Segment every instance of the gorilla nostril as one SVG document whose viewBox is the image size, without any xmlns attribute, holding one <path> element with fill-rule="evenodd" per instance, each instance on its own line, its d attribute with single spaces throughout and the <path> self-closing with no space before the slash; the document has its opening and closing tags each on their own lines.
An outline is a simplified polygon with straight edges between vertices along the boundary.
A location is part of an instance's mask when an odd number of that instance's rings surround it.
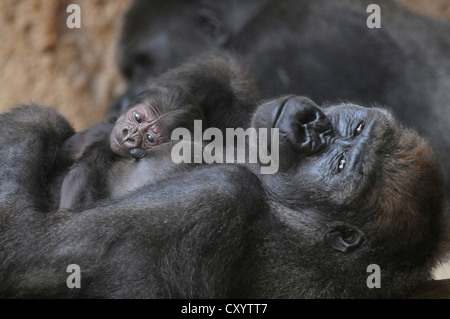
<svg viewBox="0 0 450 319">
<path fill-rule="evenodd" d="M 302 141 L 304 141 L 306 139 L 307 135 L 306 127 L 304 125 L 300 125 L 297 127 L 297 131 L 295 133 L 298 139 Z"/>
<path fill-rule="evenodd" d="M 137 140 L 132 131 L 127 128 L 124 128 L 122 131 L 122 139 L 123 143 L 129 147 L 133 147 L 138 144 Z"/>
<path fill-rule="evenodd" d="M 283 110 L 284 115 L 291 117 L 291 119 L 301 125 L 305 125 L 311 123 L 319 121 L 323 118 L 325 118 L 325 116 L 321 110 L 314 102 L 307 98 L 303 97 L 293 97 L 288 100 L 285 104 Z"/>
<path fill-rule="evenodd" d="M 301 97 L 295 97 L 289 99 L 284 105 L 278 121 L 278 127 L 283 130 L 290 142 L 298 147 L 301 153 L 307 155 L 312 155 L 321 151 L 327 146 L 328 142 L 332 136 L 334 131 L 330 121 L 319 107 L 312 101 L 307 98 Z"/>
<path fill-rule="evenodd" d="M 306 110 L 306 111 L 299 114 L 299 122 L 303 125 L 313 122 L 314 122 L 320 118 L 320 115 L 314 110 Z"/>
</svg>

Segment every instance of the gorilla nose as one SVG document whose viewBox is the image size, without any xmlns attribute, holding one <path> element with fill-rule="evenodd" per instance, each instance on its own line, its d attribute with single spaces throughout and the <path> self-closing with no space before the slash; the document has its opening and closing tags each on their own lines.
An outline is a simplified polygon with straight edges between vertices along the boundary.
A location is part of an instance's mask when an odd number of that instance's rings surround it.
<svg viewBox="0 0 450 319">
<path fill-rule="evenodd" d="M 130 130 L 126 128 L 125 127 L 122 131 L 122 137 L 123 145 L 130 149 L 133 149 L 139 146 L 141 141 L 140 142 L 139 134 L 133 134 L 132 130 Z"/>
<path fill-rule="evenodd" d="M 314 102 L 307 98 L 303 97 L 293 97 L 286 101 L 282 108 L 275 126 L 280 129 L 280 134 L 284 134 L 290 142 L 299 147 L 300 151 L 306 155 L 311 155 L 322 151 L 326 146 L 329 139 L 333 134 L 333 128 L 330 121 L 318 106 Z"/>
</svg>

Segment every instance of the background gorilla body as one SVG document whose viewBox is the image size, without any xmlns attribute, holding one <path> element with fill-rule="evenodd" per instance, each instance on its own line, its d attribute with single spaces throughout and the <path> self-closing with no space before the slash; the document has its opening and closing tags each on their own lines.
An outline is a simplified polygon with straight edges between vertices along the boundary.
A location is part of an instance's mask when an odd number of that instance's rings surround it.
<svg viewBox="0 0 450 319">
<path fill-rule="evenodd" d="M 389 0 L 368 1 L 352 0 L 331 0 L 309 1 L 290 0 L 274 1 L 172 1 L 161 3 L 155 1 L 135 0 L 127 14 L 119 49 L 119 65 L 129 84 L 125 99 L 133 96 L 142 89 L 142 84 L 170 68 L 179 64 L 190 55 L 195 55 L 211 50 L 226 50 L 242 54 L 250 64 L 266 97 L 295 93 L 306 95 L 321 104 L 328 101 L 348 100 L 363 105 L 379 104 L 390 107 L 402 123 L 414 128 L 423 136 L 429 139 L 437 153 L 447 179 L 446 193 L 450 200 L 450 108 L 448 104 L 450 97 L 450 26 L 443 22 L 435 21 L 412 13 Z M 365 23 L 369 15 L 366 11 L 368 5 L 374 3 L 381 6 L 381 29 L 369 29 Z M 118 110 L 121 104 L 120 99 L 111 109 Z"/>
<path fill-rule="evenodd" d="M 176 85 L 193 95 L 201 108 L 206 122 L 204 127 L 213 127 L 218 128 L 224 132 L 227 127 L 239 127 L 246 128 L 250 126 L 251 116 L 255 109 L 260 98 L 260 92 L 253 77 L 235 55 L 213 53 L 194 57 L 176 68 L 167 71 L 151 81 L 143 79 L 139 83 L 139 88 L 134 86 L 130 88 L 133 92 L 125 95 L 116 101 L 110 111 L 110 116 L 117 116 L 123 113 L 130 102 L 139 92 L 155 85 Z"/>
</svg>

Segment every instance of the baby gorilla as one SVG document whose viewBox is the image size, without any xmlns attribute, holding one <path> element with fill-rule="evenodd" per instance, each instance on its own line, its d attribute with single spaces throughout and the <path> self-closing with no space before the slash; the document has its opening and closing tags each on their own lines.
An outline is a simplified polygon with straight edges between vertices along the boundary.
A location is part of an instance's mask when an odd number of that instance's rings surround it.
<svg viewBox="0 0 450 319">
<path fill-rule="evenodd" d="M 131 101 L 115 123 L 111 121 L 98 124 L 76 134 L 65 142 L 60 152 L 58 162 L 61 167 L 69 167 L 74 162 L 69 172 L 56 173 L 56 183 L 51 183 L 50 197 L 61 196 L 53 199 L 52 208 L 71 209 L 85 208 L 98 200 L 123 195 L 149 182 L 167 178 L 178 172 L 188 169 L 195 164 L 174 165 L 170 157 L 170 149 L 177 141 L 170 142 L 171 133 L 176 128 L 185 128 L 192 131 L 195 119 L 203 120 L 203 128 L 216 127 L 224 132 L 226 127 L 248 127 L 250 123 L 250 115 L 256 107 L 259 97 L 259 93 L 253 78 L 239 61 L 231 55 L 215 54 L 207 54 L 193 59 L 177 68 L 171 70 L 160 76 Z M 146 156 L 146 160 L 136 161 Z M 193 157 L 198 148 L 194 148 Z"/>
<path fill-rule="evenodd" d="M 158 160 L 158 170 L 145 169 L 145 174 L 140 173 L 138 177 L 133 180 L 133 185 L 116 182 L 118 173 L 116 168 L 127 164 L 119 163 L 127 159 L 133 162 L 132 158 L 139 160 L 146 156 L 156 157 L 161 156 L 167 157 L 170 152 L 164 151 L 168 146 L 161 146 L 171 141 L 171 134 L 174 129 L 181 127 L 193 130 L 194 120 L 203 118 L 200 107 L 192 95 L 178 86 L 155 86 L 144 91 L 131 102 L 126 112 L 115 121 L 115 125 L 112 121 L 100 123 L 74 135 L 65 142 L 61 150 L 62 156 L 66 157 L 66 161 L 72 160 L 74 163 L 62 183 L 59 201 L 59 209 L 77 209 L 84 208 L 99 200 L 109 197 L 113 194 L 121 194 L 127 189 L 126 185 L 135 188 L 150 180 L 158 180 L 158 171 L 163 171 L 166 178 L 172 172 L 184 169 L 179 165 L 170 165 L 170 159 Z M 119 190 L 115 185 L 122 185 Z"/>
</svg>

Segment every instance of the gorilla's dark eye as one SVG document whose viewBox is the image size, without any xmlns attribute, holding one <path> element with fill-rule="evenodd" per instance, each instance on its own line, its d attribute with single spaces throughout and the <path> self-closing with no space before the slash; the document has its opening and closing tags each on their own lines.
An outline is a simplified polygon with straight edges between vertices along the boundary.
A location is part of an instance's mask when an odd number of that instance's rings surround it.
<svg viewBox="0 0 450 319">
<path fill-rule="evenodd" d="M 343 157 L 341 157 L 339 161 L 338 168 L 338 173 L 342 172 L 344 169 L 347 163 L 345 158 Z"/>
<path fill-rule="evenodd" d="M 359 123 L 354 132 L 354 136 L 357 136 L 361 134 L 365 127 L 365 123 L 364 122 L 360 122 L 362 123 Z"/>
<path fill-rule="evenodd" d="M 153 144 L 157 141 L 156 140 L 153 135 L 154 134 L 148 133 L 147 132 L 146 137 L 147 141 L 152 144 Z"/>
<path fill-rule="evenodd" d="M 141 123 L 142 121 L 142 117 L 139 113 L 135 113 L 134 119 L 135 117 L 136 122 Z"/>
<path fill-rule="evenodd" d="M 345 230 L 342 234 L 342 238 L 345 242 L 350 243 L 356 242 L 355 241 L 356 239 L 358 234 L 354 231 L 350 230 Z"/>
</svg>

